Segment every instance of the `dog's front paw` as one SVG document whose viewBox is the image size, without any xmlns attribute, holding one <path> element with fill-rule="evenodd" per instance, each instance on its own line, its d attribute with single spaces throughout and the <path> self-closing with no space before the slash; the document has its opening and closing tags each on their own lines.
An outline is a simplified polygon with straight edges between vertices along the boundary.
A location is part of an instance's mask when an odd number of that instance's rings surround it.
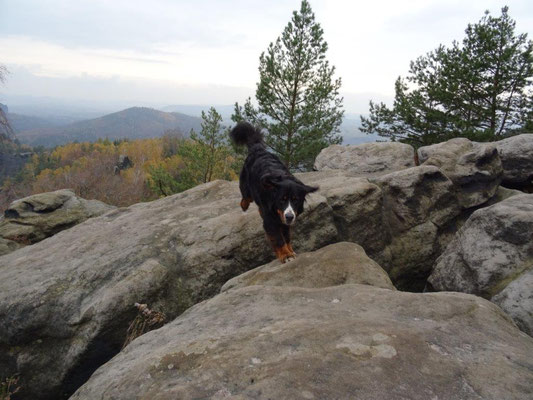
<svg viewBox="0 0 533 400">
<path fill-rule="evenodd" d="M 284 262 L 285 263 L 290 262 L 294 260 L 295 260 L 296 256 L 295 258 L 295 254 L 293 255 L 291 255 L 287 256 Z"/>
</svg>

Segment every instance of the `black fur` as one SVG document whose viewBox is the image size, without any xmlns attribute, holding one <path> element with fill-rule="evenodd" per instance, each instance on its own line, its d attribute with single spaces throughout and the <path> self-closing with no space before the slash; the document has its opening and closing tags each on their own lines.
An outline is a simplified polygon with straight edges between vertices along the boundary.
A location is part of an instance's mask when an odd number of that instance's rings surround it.
<svg viewBox="0 0 533 400">
<path fill-rule="evenodd" d="M 261 131 L 246 122 L 239 122 L 229 134 L 236 145 L 246 145 L 248 149 L 248 154 L 240 175 L 240 190 L 242 195 L 241 206 L 245 212 L 252 201 L 256 203 L 263 220 L 263 226 L 269 240 L 278 258 L 284 263 L 295 256 L 291 243 L 290 229 L 291 221 L 289 221 L 290 213 L 286 214 L 283 212 L 289 208 L 289 202 L 295 214 L 293 222 L 299 214 L 303 212 L 306 195 L 317 190 L 317 187 L 307 186 L 291 174 L 278 157 L 267 151 Z"/>
</svg>

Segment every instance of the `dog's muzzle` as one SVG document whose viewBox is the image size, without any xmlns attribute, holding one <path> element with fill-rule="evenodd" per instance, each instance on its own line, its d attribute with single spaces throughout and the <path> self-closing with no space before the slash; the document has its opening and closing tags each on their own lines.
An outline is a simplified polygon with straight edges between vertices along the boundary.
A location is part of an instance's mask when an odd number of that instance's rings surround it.
<svg viewBox="0 0 533 400">
<path fill-rule="evenodd" d="M 294 223 L 296 216 L 292 207 L 289 202 L 289 205 L 285 211 L 283 213 L 284 221 L 286 225 L 290 225 Z"/>
</svg>

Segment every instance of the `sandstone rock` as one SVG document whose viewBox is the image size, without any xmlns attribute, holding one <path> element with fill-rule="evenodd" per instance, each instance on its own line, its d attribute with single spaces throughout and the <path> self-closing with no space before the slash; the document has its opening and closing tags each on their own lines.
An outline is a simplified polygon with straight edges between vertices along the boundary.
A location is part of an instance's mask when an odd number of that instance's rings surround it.
<svg viewBox="0 0 533 400">
<path fill-rule="evenodd" d="M 453 192 L 453 184 L 438 168 L 431 166 L 420 166 L 382 176 L 373 181 L 382 188 L 384 199 L 384 210 L 387 227 L 395 235 L 405 231 L 413 227 L 430 221 L 437 226 L 441 226 L 460 213 L 460 207 L 456 197 Z"/>
<path fill-rule="evenodd" d="M 502 183 L 511 187 L 526 189 L 526 188 L 533 189 L 533 134 L 529 133 L 515 136 L 493 143 L 498 150 L 501 159 L 503 170 Z"/>
<path fill-rule="evenodd" d="M 532 336 L 533 336 L 533 263 L 529 269 L 520 276 L 515 279 L 498 294 L 490 300 L 499 305 L 507 314 L 511 316 L 520 329 Z"/>
<path fill-rule="evenodd" d="M 253 286 L 228 291 L 193 307 L 168 325 L 140 337 L 92 375 L 89 381 L 74 394 L 71 399 L 198 399 L 349 399 L 372 400 L 378 399 L 403 400 L 452 399 L 529 400 L 533 391 L 533 339 L 519 331 L 498 307 L 478 297 L 457 293 L 413 294 L 361 285 L 343 285 L 317 289 L 289 287 Z"/>
<path fill-rule="evenodd" d="M 21 247 L 23 247 L 22 245 L 16 242 L 2 238 L 0 236 L 0 256 L 7 254 Z"/>
<path fill-rule="evenodd" d="M 239 207 L 240 196 L 237 183 L 215 181 L 158 201 L 117 209 L 61 232 L 43 241 L 0 257 L 0 369 L 10 375 L 21 373 L 22 395 L 33 399 L 67 397 L 98 367 L 119 351 L 125 339 L 127 327 L 136 314 L 135 302 L 148 304 L 152 310 L 163 311 L 170 320 L 192 305 L 216 294 L 227 280 L 272 260 L 274 256 L 265 239 L 259 216 L 254 205 L 244 214 Z M 296 222 L 293 247 L 300 254 L 343 240 L 355 242 L 364 247 L 368 255 L 386 268 L 396 280 L 406 287 L 411 277 L 420 285 L 440 251 L 442 231 L 460 210 L 449 179 L 433 166 L 411 168 L 373 181 L 358 177 L 356 172 L 333 170 L 303 174 L 299 177 L 306 183 L 320 185 L 320 191 L 309 196 L 304 215 Z"/>
<path fill-rule="evenodd" d="M 357 283 L 390 289 L 395 289 L 386 272 L 374 261 L 369 258 L 362 247 L 354 243 L 342 242 L 324 247 L 316 251 L 302 254 L 290 263 L 282 264 L 277 260 L 242 274 L 230 280 L 222 287 L 221 292 L 250 285 L 286 286 L 308 287 L 315 288 Z"/>
<path fill-rule="evenodd" d="M 25 245 L 35 243 L 55 234 L 60 231 L 71 227 L 84 221 L 89 218 L 101 215 L 115 207 L 96 200 L 86 200 L 78 197 L 70 190 L 65 189 L 52 192 L 37 194 L 14 201 L 4 213 L 4 217 L 0 218 L 0 237 Z"/>
<path fill-rule="evenodd" d="M 136 314 L 134 302 L 145 303 L 157 311 L 164 311 L 170 320 L 192 305 L 217 293 L 224 282 L 244 271 L 272 260 L 273 254 L 265 239 L 260 218 L 253 204 L 245 214 L 239 208 L 240 196 L 236 182 L 215 181 L 176 195 L 149 203 L 143 203 L 115 210 L 59 233 L 43 241 L 0 257 L 0 369 L 10 376 L 16 373 L 21 375 L 21 397 L 35 399 L 56 399 L 71 393 L 100 365 L 119 351 L 125 339 L 127 327 Z M 297 252 L 315 249 L 337 240 L 337 233 L 330 207 L 323 196 L 315 194 L 309 198 L 305 213 L 296 224 L 294 247 Z"/>
<path fill-rule="evenodd" d="M 437 261 L 428 281 L 428 288 L 435 290 L 450 290 L 476 294 L 491 299 L 503 290 L 511 282 L 533 268 L 533 195 L 523 194 L 511 197 L 492 206 L 475 211 L 461 229 L 457 232 L 456 236 Z M 508 293 L 499 297 L 499 304 L 503 304 L 504 298 L 509 296 L 516 298 L 517 294 L 511 294 L 522 288 L 528 292 L 521 295 L 527 298 L 531 292 L 531 288 L 518 283 L 509 289 Z M 521 326 L 533 326 L 533 321 L 521 322 Z M 520 307 L 521 301 L 515 301 L 513 307 Z M 525 314 L 521 311 L 512 311 L 511 314 Z"/>
<path fill-rule="evenodd" d="M 372 257 L 379 253 L 390 241 L 389 232 L 383 229 L 384 224 L 383 211 L 383 195 L 380 187 L 364 178 L 355 177 L 354 172 L 335 170 L 299 174 L 300 178 L 312 185 L 318 185 L 320 189 L 319 193 L 326 198 L 328 204 L 332 209 L 334 221 L 339 233 L 339 240 L 355 242 L 362 246 L 368 254 Z"/>
<path fill-rule="evenodd" d="M 451 179 L 457 189 L 461 205 L 465 208 L 476 206 L 485 202 L 494 195 L 501 181 L 502 169 L 502 164 L 495 145 L 490 143 L 482 143 L 472 142 L 465 138 L 454 138 L 449 141 L 419 148 L 418 153 L 419 162 L 423 165 L 433 165 L 437 167 L 447 176 Z"/>
<path fill-rule="evenodd" d="M 413 147 L 404 143 L 394 142 L 382 142 L 378 143 L 368 143 L 357 145 L 342 146 L 340 145 L 332 145 L 322 150 L 315 160 L 314 170 L 327 170 L 336 169 L 347 170 L 358 174 L 362 176 L 373 176 L 393 172 L 415 166 L 415 153 Z"/>
</svg>

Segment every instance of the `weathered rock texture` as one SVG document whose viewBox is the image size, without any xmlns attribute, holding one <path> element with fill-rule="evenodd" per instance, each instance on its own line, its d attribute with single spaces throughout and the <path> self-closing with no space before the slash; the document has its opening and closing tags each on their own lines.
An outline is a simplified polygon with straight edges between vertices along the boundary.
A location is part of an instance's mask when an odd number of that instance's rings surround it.
<svg viewBox="0 0 533 400">
<path fill-rule="evenodd" d="M 230 280 L 222 287 L 221 292 L 241 287 L 254 285 L 273 286 L 291 286 L 317 288 L 347 284 L 365 284 L 388 289 L 395 289 L 387 273 L 374 261 L 369 258 L 362 247 L 354 243 L 342 242 L 324 247 L 319 250 L 302 254 L 290 263 L 280 264 L 277 260 L 242 274 Z"/>
<path fill-rule="evenodd" d="M 412 146 L 397 142 L 384 142 L 382 143 L 367 143 L 354 146 L 350 146 L 332 145 L 322 150 L 315 160 L 314 169 L 319 171 L 324 170 L 338 169 L 349 171 L 364 176 L 378 175 L 393 172 L 415 166 L 415 152 Z"/>
<path fill-rule="evenodd" d="M 519 331 L 498 307 L 478 297 L 457 293 L 413 294 L 361 285 L 344 285 L 317 289 L 290 287 L 252 286 L 228 291 L 193 307 L 168 325 L 138 338 L 96 372 L 70 399 L 154 399 L 358 399 L 362 400 L 389 399 L 446 399 L 529 400 L 533 389 L 533 339 Z"/>
<path fill-rule="evenodd" d="M 94 200 L 87 200 L 77 197 L 73 191 L 65 189 L 56 191 L 34 195 L 14 201 L 0 218 L 0 237 L 6 240 L 17 242 L 21 245 L 33 244 L 53 235 L 62 230 L 67 229 L 92 217 L 98 216 L 116 207 Z"/>
<path fill-rule="evenodd" d="M 472 142 L 465 138 L 456 138 L 442 143 L 418 148 L 418 157 L 421 165 L 433 165 L 437 167 L 452 180 L 456 188 L 461 205 L 465 208 L 477 206 L 484 203 L 494 196 L 501 181 L 502 169 L 502 164 L 495 145 L 491 143 L 482 143 Z"/>
<path fill-rule="evenodd" d="M 533 334 L 533 301 L 530 272 L 533 268 L 533 195 L 523 194 L 514 196 L 492 206 L 475 211 L 439 258 L 428 281 L 430 289 L 442 291 L 450 290 L 476 294 L 495 301 L 512 316 L 518 316 L 517 322 L 528 334 Z"/>
<path fill-rule="evenodd" d="M 84 222 L 35 244 L 0 257 L 0 369 L 10 375 L 21 373 L 21 398 L 56 399 L 68 396 L 88 378 L 93 371 L 119 351 L 125 338 L 127 327 L 136 314 L 135 302 L 148 304 L 151 309 L 164 312 L 170 320 L 192 305 L 215 295 L 226 281 L 246 271 L 271 261 L 274 257 L 265 239 L 260 218 L 253 205 L 245 214 L 239 208 L 240 195 L 237 182 L 216 181 L 161 200 L 118 209 Z M 399 289 L 421 290 L 435 260 L 452 237 L 464 212 L 453 182 L 435 166 L 422 166 L 405 169 L 370 180 L 353 171 L 328 170 L 303 174 L 299 177 L 306 183 L 320 185 L 320 191 L 309 196 L 305 212 L 297 221 L 294 234 L 294 247 L 297 253 L 314 250 L 339 241 L 355 242 L 363 247 L 370 258 L 384 266 Z"/>
<path fill-rule="evenodd" d="M 382 232 L 386 232 L 391 237 L 391 241 L 376 258 L 381 265 L 385 265 L 393 281 L 397 283 L 399 287 L 413 289 L 420 289 L 429 274 L 432 263 L 440 253 L 439 230 L 460 213 L 461 209 L 453 190 L 453 184 L 438 168 L 431 166 L 419 166 L 383 176 L 374 181 L 383 191 L 383 211 L 385 224 L 379 227 Z"/>
<path fill-rule="evenodd" d="M 502 184 L 514 188 L 525 189 L 533 193 L 533 134 L 529 133 L 515 136 L 494 143 L 498 151 L 502 162 L 503 170 Z"/>
<path fill-rule="evenodd" d="M 119 351 L 125 338 L 127 327 L 136 314 L 135 302 L 148 304 L 152 309 L 164 311 L 170 320 L 192 305 L 217 293 L 224 282 L 246 270 L 271 260 L 274 256 L 266 242 L 258 213 L 251 210 L 244 214 L 238 206 L 240 198 L 237 183 L 216 181 L 174 196 L 113 211 L 61 232 L 43 241 L 0 257 L 0 369 L 8 375 L 21 374 L 21 397 L 31 399 L 58 399 L 66 396 L 86 380 L 92 371 Z M 309 199 L 306 212 L 297 225 L 295 236 L 295 250 L 302 251 L 318 248 L 335 240 L 337 235 L 330 208 L 323 196 L 316 195 Z"/>
</svg>

